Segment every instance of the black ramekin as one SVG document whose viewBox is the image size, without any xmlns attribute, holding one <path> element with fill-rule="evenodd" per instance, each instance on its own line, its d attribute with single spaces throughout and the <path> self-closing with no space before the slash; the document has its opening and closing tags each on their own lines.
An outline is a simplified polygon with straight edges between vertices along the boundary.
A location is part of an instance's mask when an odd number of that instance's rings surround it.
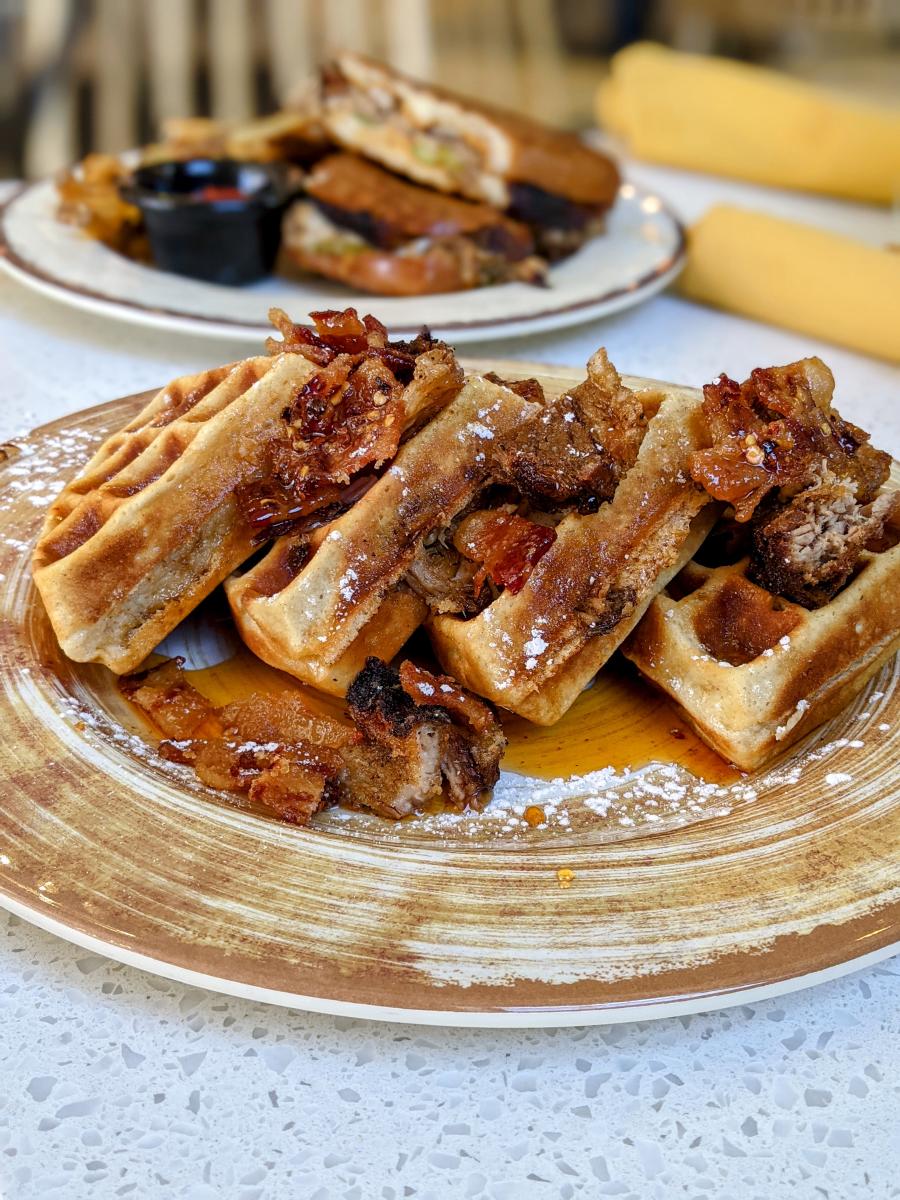
<svg viewBox="0 0 900 1200">
<path fill-rule="evenodd" d="M 287 203 L 300 190 L 295 173 L 281 163 L 254 163 L 225 159 L 196 159 L 158 163 L 138 168 L 121 190 L 124 198 L 141 208 L 156 266 L 163 270 L 225 285 L 240 285 L 260 279 L 271 271 L 280 245 L 282 213 Z M 205 198 L 204 188 L 238 189 L 240 197 Z"/>
</svg>

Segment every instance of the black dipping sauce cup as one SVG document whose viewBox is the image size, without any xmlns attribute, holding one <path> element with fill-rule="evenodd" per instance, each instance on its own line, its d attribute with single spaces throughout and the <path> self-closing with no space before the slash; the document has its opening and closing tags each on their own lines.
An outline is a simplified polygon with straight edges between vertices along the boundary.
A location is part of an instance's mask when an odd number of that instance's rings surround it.
<svg viewBox="0 0 900 1200">
<path fill-rule="evenodd" d="M 135 170 L 132 180 L 121 188 L 123 197 L 142 211 L 156 266 L 163 270 L 221 284 L 240 285 L 260 279 L 271 271 L 279 248 L 283 208 L 299 189 L 294 174 L 281 163 L 264 164 L 202 158 L 148 165 Z"/>
</svg>

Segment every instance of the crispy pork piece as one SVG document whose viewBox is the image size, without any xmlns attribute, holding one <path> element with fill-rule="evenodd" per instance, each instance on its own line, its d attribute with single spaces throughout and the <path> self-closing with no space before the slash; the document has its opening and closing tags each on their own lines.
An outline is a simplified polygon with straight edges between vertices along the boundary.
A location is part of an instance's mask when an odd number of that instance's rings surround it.
<svg viewBox="0 0 900 1200">
<path fill-rule="evenodd" d="M 737 521 L 748 521 L 761 501 L 775 489 L 786 499 L 820 480 L 823 470 L 854 484 L 856 497 L 863 505 L 870 501 L 889 474 L 890 456 L 869 446 L 869 434 L 844 420 L 831 404 L 835 381 L 828 367 L 818 358 L 810 358 L 778 368 L 756 369 L 742 385 L 722 375 L 716 383 L 704 386 L 704 414 L 710 429 L 712 446 L 694 453 L 691 464 L 692 477 L 716 499 L 733 505 Z"/>
<path fill-rule="evenodd" d="M 158 747 L 164 759 L 192 766 L 201 782 L 219 790 L 243 793 L 287 822 L 304 825 L 326 805 L 339 802 L 397 820 L 444 796 L 458 809 L 482 802 L 496 782 L 506 738 L 489 707 L 465 693 L 452 681 L 404 662 L 399 673 L 372 656 L 347 692 L 351 726 L 311 711 L 298 692 L 258 695 L 217 709 L 188 682 L 179 659 L 119 681 L 122 692 L 165 736 Z"/>
<path fill-rule="evenodd" d="M 324 70 L 322 81 L 322 119 L 330 135 L 342 146 L 378 162 L 401 175 L 432 188 L 487 203 L 530 225 L 535 232 L 539 252 L 552 259 L 570 253 L 601 228 L 603 216 L 616 198 L 620 174 L 610 158 L 590 148 L 575 135 L 551 129 L 540 122 L 416 81 L 389 67 L 354 53 L 344 52 Z"/>
<path fill-rule="evenodd" d="M 306 179 L 306 198 L 293 204 L 284 219 L 284 248 L 288 256 L 302 268 L 374 294 L 412 295 L 463 290 L 508 281 L 543 282 L 547 264 L 535 254 L 533 239 L 527 227 L 488 206 L 444 195 L 405 181 L 359 156 L 341 153 L 329 156 L 317 165 Z"/>
<path fill-rule="evenodd" d="M 526 499 L 551 508 L 575 504 L 581 512 L 595 511 L 603 501 L 611 499 L 622 476 L 633 466 L 648 422 L 641 401 L 623 384 L 602 348 L 588 361 L 586 380 L 547 404 L 542 411 L 518 432 L 514 441 L 501 449 L 500 462 L 511 481 Z"/>
<path fill-rule="evenodd" d="M 704 410 L 712 435 L 713 446 L 694 454 L 691 465 L 692 477 L 717 499 L 732 504 L 737 523 L 751 522 L 749 577 L 771 591 L 811 608 L 827 603 L 852 576 L 865 549 L 879 540 L 896 502 L 891 498 L 874 499 L 890 471 L 890 455 L 869 445 L 869 434 L 844 420 L 832 405 L 834 377 L 822 361 L 814 357 L 781 367 L 755 370 L 742 385 L 724 376 L 704 389 Z"/>
<path fill-rule="evenodd" d="M 175 381 L 159 393 L 133 421 L 111 436 L 51 505 L 33 556 L 33 576 L 63 650 L 76 661 L 100 661 L 118 673 L 130 672 L 220 582 L 253 553 L 254 547 L 324 508 L 351 502 L 355 478 L 391 460 L 403 436 L 449 402 L 462 384 L 462 373 L 449 347 L 424 335 L 411 342 L 391 342 L 382 323 L 351 310 L 314 313 L 316 328 L 295 325 L 284 313 L 273 312 L 283 338 L 270 340 L 269 354 Z"/>
<path fill-rule="evenodd" d="M 865 551 L 878 545 L 884 535 L 886 525 L 900 513 L 900 493 L 883 493 L 865 506 L 858 503 L 852 482 L 829 475 L 823 481 L 802 491 L 788 504 L 776 507 L 773 513 L 754 522 L 752 548 L 748 578 L 773 592 L 808 608 L 817 608 L 828 603 L 850 579 L 858 567 Z"/>
</svg>

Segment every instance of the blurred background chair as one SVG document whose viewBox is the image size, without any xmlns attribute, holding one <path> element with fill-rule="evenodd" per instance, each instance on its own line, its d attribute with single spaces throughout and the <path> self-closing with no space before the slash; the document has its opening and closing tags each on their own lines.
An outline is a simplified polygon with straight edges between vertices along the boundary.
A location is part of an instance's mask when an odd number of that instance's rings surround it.
<svg viewBox="0 0 900 1200">
<path fill-rule="evenodd" d="M 593 93 L 611 53 L 632 40 L 649 36 L 692 51 L 725 53 L 784 66 L 800 75 L 821 78 L 884 98 L 897 94 L 900 65 L 900 0 L 508 0 L 0 0 L 0 175 L 33 177 L 53 172 L 92 149 L 116 152 L 154 139 L 165 117 L 200 114 L 236 120 L 276 109 L 335 48 L 350 47 L 386 60 L 407 71 L 566 126 L 590 124 Z"/>
</svg>

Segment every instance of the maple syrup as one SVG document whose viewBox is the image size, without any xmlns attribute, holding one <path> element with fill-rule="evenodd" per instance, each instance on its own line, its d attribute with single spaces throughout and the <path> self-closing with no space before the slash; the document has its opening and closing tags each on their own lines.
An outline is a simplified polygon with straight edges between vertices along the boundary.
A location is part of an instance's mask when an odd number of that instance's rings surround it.
<svg viewBox="0 0 900 1200">
<path fill-rule="evenodd" d="M 510 715 L 502 718 L 509 742 L 502 766 L 509 771 L 548 779 L 583 774 L 608 767 L 619 770 L 640 768 L 653 762 L 678 764 L 703 781 L 728 784 L 741 778 L 739 772 L 706 745 L 686 726 L 670 702 L 644 682 L 628 662 L 616 655 L 562 719 L 551 727 L 540 727 Z M 311 709 L 339 720 L 347 720 L 344 700 L 318 692 L 258 659 L 244 647 L 231 658 L 211 667 L 186 671 L 189 681 L 217 707 L 249 697 L 253 693 L 290 689 L 299 692 Z M 533 805 L 529 825 L 541 825 L 544 816 L 539 807 Z"/>
<path fill-rule="evenodd" d="M 729 783 L 740 779 L 740 773 L 700 740 L 665 697 L 651 688 L 628 662 L 617 655 L 605 665 L 592 686 L 582 694 L 569 711 L 553 726 L 541 727 L 515 716 L 504 717 L 503 723 L 509 742 L 503 764 L 506 770 L 548 779 L 578 775 L 609 767 L 619 770 L 637 769 L 653 762 L 679 764 L 696 777 L 708 782 Z"/>
<path fill-rule="evenodd" d="M 298 692 L 312 711 L 340 720 L 345 719 L 346 707 L 344 699 L 327 695 L 303 684 L 285 673 L 265 663 L 246 649 L 239 649 L 234 656 L 215 665 L 198 669 L 186 669 L 185 674 L 190 683 L 214 705 L 220 707 L 232 702 L 246 699 L 255 693 L 270 693 L 291 690 Z"/>
</svg>

